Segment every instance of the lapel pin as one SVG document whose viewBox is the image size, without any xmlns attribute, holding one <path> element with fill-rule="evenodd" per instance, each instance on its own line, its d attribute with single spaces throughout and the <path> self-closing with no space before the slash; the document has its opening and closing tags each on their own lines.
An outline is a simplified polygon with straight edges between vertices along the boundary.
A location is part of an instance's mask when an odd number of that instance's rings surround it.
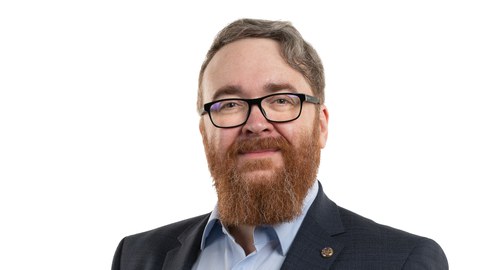
<svg viewBox="0 0 480 270">
<path fill-rule="evenodd" d="M 330 247 L 326 247 L 322 249 L 320 253 L 323 258 L 329 258 L 333 256 L 334 252 L 334 250 Z"/>
</svg>

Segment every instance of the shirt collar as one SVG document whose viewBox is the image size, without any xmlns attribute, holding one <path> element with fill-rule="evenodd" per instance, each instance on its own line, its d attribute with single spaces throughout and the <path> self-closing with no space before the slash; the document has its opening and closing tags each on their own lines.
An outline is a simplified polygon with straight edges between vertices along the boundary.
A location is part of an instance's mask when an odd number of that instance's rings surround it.
<svg viewBox="0 0 480 270">
<path fill-rule="evenodd" d="M 304 219 L 307 212 L 317 195 L 319 189 L 318 182 L 316 181 L 309 190 L 304 200 L 301 214 L 296 218 L 292 221 L 278 224 L 272 226 L 272 227 L 276 234 L 280 244 L 282 255 L 286 255 Z M 204 229 L 201 242 L 201 250 L 204 249 L 207 242 L 207 238 L 209 238 L 209 242 L 214 241 L 218 237 L 223 236 L 223 227 L 219 219 L 218 203 L 214 208 Z"/>
</svg>

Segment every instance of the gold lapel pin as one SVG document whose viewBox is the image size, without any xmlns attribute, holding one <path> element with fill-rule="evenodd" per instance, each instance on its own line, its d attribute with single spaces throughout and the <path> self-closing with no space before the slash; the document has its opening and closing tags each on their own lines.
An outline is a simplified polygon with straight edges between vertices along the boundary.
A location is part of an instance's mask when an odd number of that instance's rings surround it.
<svg viewBox="0 0 480 270">
<path fill-rule="evenodd" d="M 323 258 L 329 258 L 333 256 L 334 252 L 333 248 L 329 247 L 326 247 L 322 249 L 320 253 Z"/>
</svg>

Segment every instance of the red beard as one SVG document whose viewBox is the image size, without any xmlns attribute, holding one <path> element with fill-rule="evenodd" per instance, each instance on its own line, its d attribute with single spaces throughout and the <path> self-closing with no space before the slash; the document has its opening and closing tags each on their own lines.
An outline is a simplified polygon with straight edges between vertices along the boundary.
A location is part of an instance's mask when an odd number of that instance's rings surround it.
<svg viewBox="0 0 480 270">
<path fill-rule="evenodd" d="M 228 148 L 226 155 L 220 155 L 213 145 L 206 139 L 203 123 L 201 126 L 204 145 L 209 167 L 218 196 L 218 209 L 222 223 L 227 226 L 248 225 L 271 225 L 291 221 L 301 214 L 304 199 L 309 189 L 315 181 L 320 161 L 319 129 L 315 128 L 313 134 L 302 134 L 298 148 L 291 145 L 284 137 L 272 138 L 257 138 L 238 141 Z M 273 161 L 267 158 L 247 162 L 241 166 L 237 167 L 237 156 L 241 153 L 263 149 L 278 149 L 282 154 L 284 166 L 280 168 L 274 168 Z M 273 173 L 269 175 L 262 175 L 252 180 L 244 173 L 260 169 L 274 169 Z M 314 122 L 318 126 L 318 120 Z"/>
</svg>

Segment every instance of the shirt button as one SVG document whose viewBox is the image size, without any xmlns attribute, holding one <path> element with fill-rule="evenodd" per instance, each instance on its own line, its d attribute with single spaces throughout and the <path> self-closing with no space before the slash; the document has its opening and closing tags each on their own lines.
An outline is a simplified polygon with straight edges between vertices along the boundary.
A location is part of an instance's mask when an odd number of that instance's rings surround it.
<svg viewBox="0 0 480 270">
<path fill-rule="evenodd" d="M 322 249 L 320 253 L 323 258 L 329 258 L 333 256 L 334 252 L 333 248 L 329 247 L 326 247 Z"/>
</svg>

